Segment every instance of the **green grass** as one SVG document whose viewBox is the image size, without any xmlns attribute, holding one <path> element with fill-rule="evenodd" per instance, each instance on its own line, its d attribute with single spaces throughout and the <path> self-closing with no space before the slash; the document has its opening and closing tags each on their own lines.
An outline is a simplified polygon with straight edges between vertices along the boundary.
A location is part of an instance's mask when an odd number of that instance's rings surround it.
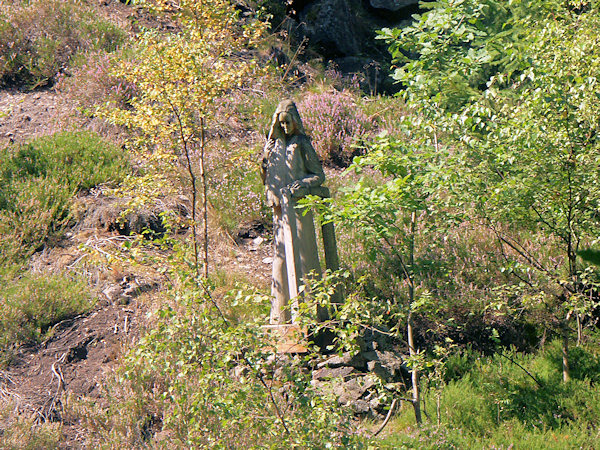
<svg viewBox="0 0 600 450">
<path fill-rule="evenodd" d="M 87 2 L 71 0 L 0 0 L 0 84 L 26 86 L 31 88 L 54 82 L 58 74 L 69 64 L 71 59 L 79 53 L 92 50 L 113 51 L 126 43 L 127 33 L 114 24 L 99 17 L 98 12 Z"/>
<path fill-rule="evenodd" d="M 54 421 L 50 421 L 39 423 L 36 416 L 32 414 L 29 416 L 22 414 L 14 414 L 19 405 L 12 401 L 2 399 L 0 403 L 0 428 L 1 435 L 0 446 L 3 450 L 11 450 L 16 449 L 29 450 L 59 448 L 60 439 L 62 435 L 62 424 Z"/>
<path fill-rule="evenodd" d="M 53 324 L 89 310 L 95 303 L 94 297 L 83 281 L 73 279 L 65 275 L 34 274 L 18 270 L 35 251 L 61 237 L 62 233 L 73 223 L 72 214 L 73 197 L 78 193 L 103 183 L 117 182 L 124 177 L 128 170 L 128 163 L 122 151 L 92 133 L 81 132 L 77 133 L 62 133 L 34 140 L 28 144 L 10 147 L 0 154 L 0 252 L 4 258 L 0 262 L 0 365 L 10 361 L 12 351 L 23 344 L 39 342 Z"/>
<path fill-rule="evenodd" d="M 376 443 L 383 448 L 501 448 L 529 449 L 538 448 L 593 448 L 600 437 L 600 387 L 595 383 L 600 373 L 600 356 L 595 345 L 573 347 L 570 352 L 571 380 L 567 384 L 561 381 L 560 343 L 554 342 L 534 355 L 511 353 L 510 357 L 526 369 L 539 381 L 539 385 L 522 369 L 500 355 L 488 358 L 471 358 L 469 370 L 463 358 L 461 367 L 465 374 L 450 381 L 438 392 L 428 392 L 424 397 L 429 419 L 419 431 L 415 427 L 412 409 L 405 405 L 390 427 L 392 434 Z M 440 409 L 436 404 L 436 396 L 440 395 Z"/>
<path fill-rule="evenodd" d="M 0 365 L 4 365 L 10 362 L 13 350 L 24 344 L 35 344 L 45 337 L 51 326 L 65 319 L 70 318 L 90 310 L 96 302 L 94 296 L 90 291 L 85 282 L 63 275 L 54 275 L 25 273 L 17 277 L 7 269 L 4 274 L 0 274 L 0 284 L 2 288 L 0 292 Z"/>
</svg>

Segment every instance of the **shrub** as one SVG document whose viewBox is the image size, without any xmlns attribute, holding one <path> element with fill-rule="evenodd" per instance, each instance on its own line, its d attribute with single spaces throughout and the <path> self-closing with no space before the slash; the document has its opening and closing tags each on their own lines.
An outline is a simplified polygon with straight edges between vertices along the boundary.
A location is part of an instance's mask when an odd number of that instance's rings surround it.
<svg viewBox="0 0 600 450">
<path fill-rule="evenodd" d="M 27 273 L 18 278 L 11 275 L 0 275 L 0 284 L 2 288 L 0 292 L 0 363 L 5 364 L 10 360 L 11 351 L 22 344 L 39 342 L 49 328 L 60 321 L 77 315 L 89 311 L 96 301 L 84 282 L 61 275 L 45 275 Z"/>
<path fill-rule="evenodd" d="M 103 411 L 88 408 L 86 428 L 102 421 L 102 429 L 96 438 L 100 441 L 108 439 L 117 446 L 135 448 L 144 446 L 178 448 L 330 448 L 340 446 L 352 448 L 358 445 L 348 414 L 333 399 L 315 390 L 297 357 L 275 366 L 274 360 L 287 358 L 274 355 L 259 325 L 265 321 L 264 317 L 249 323 L 227 323 L 205 304 L 209 299 L 198 294 L 198 287 L 190 283 L 187 287 L 171 291 L 168 295 L 173 306 L 165 306 L 158 311 L 156 325 L 139 341 L 126 358 L 120 378 L 107 385 L 112 400 Z"/>
<path fill-rule="evenodd" d="M 60 76 L 57 81 L 57 89 L 65 93 L 78 105 L 83 108 L 90 108 L 96 105 L 109 102 L 120 108 L 126 108 L 129 102 L 136 94 L 137 90 L 135 85 L 113 75 L 111 73 L 115 61 L 125 57 L 122 51 L 109 54 L 102 52 L 96 52 L 86 55 L 85 61 L 78 67 L 72 70 L 72 76 Z"/>
<path fill-rule="evenodd" d="M 297 105 L 307 132 L 311 137 L 315 148 L 322 162 L 342 166 L 347 166 L 358 152 L 353 143 L 358 142 L 365 137 L 374 126 L 374 121 L 364 114 L 358 104 L 353 94 L 347 90 L 340 91 L 334 90 L 318 93 L 307 93 Z"/>
<path fill-rule="evenodd" d="M 105 182 L 122 180 L 127 170 L 126 156 L 119 149 L 103 141 L 98 135 L 87 132 L 67 132 L 37 139 L 28 144 L 8 148 L 0 157 L 0 249 L 7 262 L 26 258 L 51 237 L 60 233 L 69 223 L 71 216 L 71 199 L 78 191 L 88 189 Z"/>
<path fill-rule="evenodd" d="M 73 0 L 48 0 L 18 1 L 1 0 L 0 5 L 2 9 L 0 13 L 0 85 L 7 84 L 27 85 L 32 87 L 53 82 L 56 75 L 63 70 L 73 56 L 80 51 L 99 49 L 112 52 L 124 43 L 127 34 L 115 25 L 98 18 L 96 13 L 86 3 Z"/>
</svg>

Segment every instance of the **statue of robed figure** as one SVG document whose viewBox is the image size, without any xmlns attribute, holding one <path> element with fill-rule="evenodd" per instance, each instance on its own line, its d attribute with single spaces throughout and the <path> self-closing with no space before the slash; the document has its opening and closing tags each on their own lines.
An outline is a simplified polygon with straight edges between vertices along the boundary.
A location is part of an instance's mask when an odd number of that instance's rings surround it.
<svg viewBox="0 0 600 450">
<path fill-rule="evenodd" d="M 321 163 L 308 137 L 305 133 L 300 116 L 293 101 L 285 100 L 280 103 L 275 111 L 265 146 L 261 167 L 261 172 L 266 192 L 267 204 L 273 208 L 273 222 L 274 249 L 272 281 L 272 301 L 270 319 L 270 324 L 286 324 L 295 322 L 300 297 L 299 288 L 309 277 L 320 277 L 321 269 L 313 216 L 312 212 L 297 208 L 297 200 L 309 194 L 325 197 L 329 197 L 329 190 L 322 185 L 325 177 Z M 339 266 L 333 223 L 328 223 L 322 226 L 326 267 L 334 272 Z M 318 307 L 317 316 L 321 322 L 328 318 L 327 308 Z M 341 294 L 337 291 L 333 302 L 341 302 Z"/>
</svg>

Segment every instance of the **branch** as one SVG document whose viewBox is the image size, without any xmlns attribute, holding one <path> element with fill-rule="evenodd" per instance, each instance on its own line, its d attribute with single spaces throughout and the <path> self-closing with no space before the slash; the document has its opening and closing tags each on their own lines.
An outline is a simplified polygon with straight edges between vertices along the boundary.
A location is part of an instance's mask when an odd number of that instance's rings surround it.
<svg viewBox="0 0 600 450">
<path fill-rule="evenodd" d="M 267 385 L 262 374 L 258 368 L 256 374 L 258 378 L 261 383 L 269 393 L 270 399 L 274 407 L 277 416 L 281 422 L 283 427 L 288 435 L 291 434 L 288 428 L 284 417 L 279 408 L 272 391 L 272 386 Z M 244 359 L 250 368 L 252 365 L 245 356 L 243 356 Z"/>
<path fill-rule="evenodd" d="M 499 354 L 507 359 L 511 362 L 516 365 L 520 368 L 531 378 L 535 381 L 538 386 L 538 387 L 542 388 L 543 384 L 526 369 L 521 365 L 515 361 L 515 360 L 501 352 Z"/>
<path fill-rule="evenodd" d="M 394 398 L 384 421 L 381 426 L 377 429 L 377 431 L 372 434 L 371 437 L 372 438 L 376 437 L 385 427 L 389 421 L 395 409 L 397 402 L 398 398 Z M 411 400 L 400 398 L 400 400 L 404 400 L 409 401 Z"/>
<path fill-rule="evenodd" d="M 517 241 L 513 239 L 509 236 L 503 234 L 492 224 L 490 223 L 486 226 L 491 229 L 500 241 L 507 245 L 511 248 L 538 270 L 547 274 L 554 278 L 554 274 L 543 266 L 532 254 Z"/>
</svg>

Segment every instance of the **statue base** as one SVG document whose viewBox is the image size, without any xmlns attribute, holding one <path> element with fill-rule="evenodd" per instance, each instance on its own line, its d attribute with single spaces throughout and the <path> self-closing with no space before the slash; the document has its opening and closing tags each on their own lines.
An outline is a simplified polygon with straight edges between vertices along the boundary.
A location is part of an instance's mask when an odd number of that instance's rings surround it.
<svg viewBox="0 0 600 450">
<path fill-rule="evenodd" d="M 261 326 L 274 338 L 277 351 L 277 353 L 307 353 L 308 351 L 306 339 L 306 331 L 296 324 L 274 324 Z"/>
</svg>

